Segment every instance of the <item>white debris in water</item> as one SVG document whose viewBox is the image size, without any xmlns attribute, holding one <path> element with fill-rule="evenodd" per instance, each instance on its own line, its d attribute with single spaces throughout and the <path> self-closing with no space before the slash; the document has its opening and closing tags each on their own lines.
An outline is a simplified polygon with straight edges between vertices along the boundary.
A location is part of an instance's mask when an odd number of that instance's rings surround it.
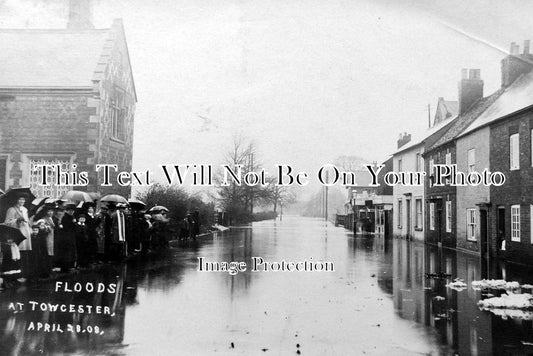
<svg viewBox="0 0 533 356">
<path fill-rule="evenodd" d="M 496 280 L 492 279 L 490 280 L 486 280 L 484 279 L 480 281 L 473 281 L 472 284 L 472 288 L 477 289 L 494 289 L 513 290 L 521 288 L 519 283 L 514 281 L 512 282 L 508 282 L 502 279 Z"/>
<path fill-rule="evenodd" d="M 496 309 L 492 308 L 494 309 L 489 309 L 491 313 L 492 313 L 500 317 L 505 320 L 509 319 L 522 320 L 533 320 L 533 312 L 528 310 L 514 309 Z"/>
<path fill-rule="evenodd" d="M 523 294 L 504 294 L 500 297 L 495 297 L 482 300 L 478 301 L 478 306 L 482 309 L 491 309 L 495 308 L 510 309 L 529 309 L 533 308 L 533 296 L 527 292 Z"/>
<path fill-rule="evenodd" d="M 217 230 L 220 231 L 224 231 L 229 230 L 229 228 L 218 224 L 214 224 L 212 227 Z"/>
<path fill-rule="evenodd" d="M 457 278 L 452 282 L 448 284 L 446 284 L 446 287 L 459 291 L 461 291 L 467 288 L 467 284 L 461 279 Z"/>
</svg>

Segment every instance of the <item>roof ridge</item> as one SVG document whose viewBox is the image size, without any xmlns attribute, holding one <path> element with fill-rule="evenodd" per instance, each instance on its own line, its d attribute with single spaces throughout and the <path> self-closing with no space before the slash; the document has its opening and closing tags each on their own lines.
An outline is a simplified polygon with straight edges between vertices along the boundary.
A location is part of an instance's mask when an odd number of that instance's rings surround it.
<svg viewBox="0 0 533 356">
<path fill-rule="evenodd" d="M 79 33 L 104 32 L 109 31 L 111 28 L 93 29 L 31 29 L 23 28 L 19 29 L 15 28 L 0 28 L 0 33 L 25 33 L 23 32 L 32 33 L 54 33 L 58 34 Z"/>
<path fill-rule="evenodd" d="M 506 88 L 501 88 L 486 97 L 478 99 L 470 109 L 465 114 L 457 116 L 457 121 L 451 125 L 448 129 L 426 152 L 430 152 L 452 141 L 457 138 L 479 117 L 506 91 Z"/>
</svg>

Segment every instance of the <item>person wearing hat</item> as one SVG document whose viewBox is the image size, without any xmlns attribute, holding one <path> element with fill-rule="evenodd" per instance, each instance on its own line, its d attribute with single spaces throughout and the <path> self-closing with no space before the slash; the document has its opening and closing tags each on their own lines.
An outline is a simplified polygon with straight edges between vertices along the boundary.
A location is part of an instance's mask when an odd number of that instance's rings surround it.
<svg viewBox="0 0 533 356">
<path fill-rule="evenodd" d="M 141 243 L 141 249 L 142 253 L 146 254 L 151 248 L 151 232 L 152 226 L 151 219 L 151 215 L 146 213 L 145 211 L 139 211 L 140 218 L 139 222 L 139 226 Z"/>
<path fill-rule="evenodd" d="M 44 215 L 41 219 L 44 223 L 45 229 L 47 233 L 46 240 L 47 251 L 47 255 L 51 261 L 54 257 L 54 229 L 55 225 L 53 217 L 54 217 L 54 205 L 45 205 L 44 209 Z"/>
<path fill-rule="evenodd" d="M 106 241 L 107 228 L 109 219 L 108 209 L 106 205 L 102 205 L 99 211 L 95 214 L 94 221 L 95 229 L 96 233 L 97 249 L 97 259 L 101 262 L 107 259 L 106 248 L 108 243 Z"/>
<path fill-rule="evenodd" d="M 31 235 L 32 241 L 32 252 L 33 256 L 32 261 L 36 276 L 42 278 L 48 278 L 50 270 L 48 263 L 48 259 L 46 241 L 47 234 L 46 227 L 43 219 L 37 221 L 32 224 L 32 231 Z"/>
<path fill-rule="evenodd" d="M 122 203 L 116 204 L 116 209 L 110 214 L 112 223 L 112 227 L 111 234 L 114 252 L 113 257 L 114 260 L 119 260 L 127 255 L 126 248 L 126 227 L 125 214 L 124 214 L 126 205 Z"/>
<path fill-rule="evenodd" d="M 97 233 L 97 223 L 95 211 L 94 204 L 89 204 L 86 209 L 86 222 L 88 238 L 88 242 L 87 249 L 88 259 L 89 263 L 94 263 L 97 259 L 98 248 Z"/>
<path fill-rule="evenodd" d="M 74 215 L 76 205 L 72 203 L 66 203 L 64 206 L 64 214 L 61 209 L 57 209 L 61 217 L 55 231 L 57 250 L 57 263 L 62 272 L 67 272 L 74 268 L 76 260 L 76 222 Z"/>
<path fill-rule="evenodd" d="M 31 256 L 32 252 L 31 237 L 31 229 L 29 223 L 28 211 L 24 206 L 26 199 L 24 195 L 19 195 L 14 205 L 7 210 L 5 220 L 5 224 L 18 229 L 26 239 L 17 246 L 20 251 L 21 278 L 18 278 L 19 282 L 25 282 L 25 280 L 33 275 L 32 270 L 32 265 Z"/>
<path fill-rule="evenodd" d="M 89 263 L 89 243 L 88 228 L 86 224 L 86 213 L 79 213 L 77 217 L 76 228 L 76 240 L 77 262 L 77 267 L 82 268 L 88 267 Z"/>
<path fill-rule="evenodd" d="M 60 271 L 59 246 L 60 239 L 59 234 L 60 236 L 60 231 L 63 227 L 62 222 L 65 212 L 63 205 L 57 204 L 54 209 L 54 213 L 52 219 L 54 223 L 54 235 L 53 250 L 54 256 L 52 260 L 52 271 L 56 272 Z"/>
</svg>

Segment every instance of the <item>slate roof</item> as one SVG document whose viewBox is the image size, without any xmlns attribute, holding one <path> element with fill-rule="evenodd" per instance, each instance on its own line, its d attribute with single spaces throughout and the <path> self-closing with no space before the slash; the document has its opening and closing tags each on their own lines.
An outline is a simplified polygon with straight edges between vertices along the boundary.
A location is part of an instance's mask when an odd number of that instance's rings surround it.
<svg viewBox="0 0 533 356">
<path fill-rule="evenodd" d="M 447 110 L 452 116 L 456 116 L 458 113 L 458 101 L 448 101 L 444 100 L 444 104 Z"/>
<path fill-rule="evenodd" d="M 426 148 L 426 153 L 436 149 L 441 146 L 452 141 L 460 134 L 499 98 L 505 90 L 501 89 L 491 95 L 477 101 L 472 108 L 463 115 L 459 116 L 440 138 L 432 145 Z"/>
<path fill-rule="evenodd" d="M 34 87 L 39 88 L 92 87 L 92 80 L 96 67 L 104 48 L 104 44 L 109 35 L 110 29 L 72 30 L 14 30 L 0 30 L 0 65 L 2 69 L 0 73 L 0 88 Z"/>
<path fill-rule="evenodd" d="M 521 76 L 512 84 L 504 90 L 501 93 L 485 111 L 465 129 L 461 135 L 465 135 L 475 130 L 493 122 L 501 118 L 520 110 L 533 105 L 533 71 Z"/>
<path fill-rule="evenodd" d="M 435 134 L 442 133 L 441 129 L 445 128 L 453 122 L 457 117 L 453 117 L 445 120 L 435 125 L 423 132 L 418 134 L 414 135 L 408 143 L 401 147 L 395 152 L 392 154 L 394 155 L 398 154 L 426 142 L 427 139 L 431 138 Z"/>
</svg>

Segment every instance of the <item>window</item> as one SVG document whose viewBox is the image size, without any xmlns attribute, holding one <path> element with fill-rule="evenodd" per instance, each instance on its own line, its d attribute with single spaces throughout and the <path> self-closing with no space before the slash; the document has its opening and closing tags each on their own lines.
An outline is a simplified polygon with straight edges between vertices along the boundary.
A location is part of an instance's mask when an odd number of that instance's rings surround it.
<svg viewBox="0 0 533 356">
<path fill-rule="evenodd" d="M 423 171 L 423 161 L 422 157 L 420 153 L 417 153 L 416 156 L 416 171 L 419 172 Z"/>
<path fill-rule="evenodd" d="M 517 133 L 510 136 L 510 170 L 518 170 L 519 168 L 519 134 Z"/>
<path fill-rule="evenodd" d="M 429 176 L 430 176 L 434 174 L 433 170 L 434 166 L 434 161 L 432 157 L 429 161 Z"/>
<path fill-rule="evenodd" d="M 430 230 L 435 230 L 435 203 L 430 203 L 429 207 L 430 223 Z"/>
<path fill-rule="evenodd" d="M 126 137 L 125 136 L 125 126 L 126 110 L 124 98 L 125 96 L 123 91 L 115 87 L 115 94 L 111 102 L 111 137 L 119 140 L 124 141 Z"/>
<path fill-rule="evenodd" d="M 398 219 L 397 224 L 400 229 L 402 226 L 402 220 L 403 206 L 402 201 L 400 198 L 398 201 L 398 215 L 397 213 Z"/>
<path fill-rule="evenodd" d="M 530 205 L 530 240 L 533 245 L 533 205 Z"/>
<path fill-rule="evenodd" d="M 532 128 L 530 136 L 531 150 L 531 164 L 533 167 L 533 130 Z"/>
<path fill-rule="evenodd" d="M 477 228 L 476 209 L 467 209 L 467 239 L 473 241 L 477 241 L 476 230 Z"/>
<path fill-rule="evenodd" d="M 6 184 L 7 164 L 7 158 L 4 157 L 0 157 L 0 189 L 2 190 L 6 190 L 7 188 Z"/>
<path fill-rule="evenodd" d="M 469 149 L 467 155 L 467 159 L 468 173 L 476 171 L 475 170 L 475 149 Z"/>
<path fill-rule="evenodd" d="M 511 208 L 511 240 L 515 242 L 520 242 L 520 205 L 512 205 Z"/>
<path fill-rule="evenodd" d="M 73 181 L 67 179 L 70 175 L 66 174 L 61 176 L 60 184 L 56 184 L 54 176 L 55 176 L 55 171 L 51 167 L 59 166 L 61 172 L 76 172 L 72 165 L 74 158 L 70 155 L 52 155 L 33 155 L 28 157 L 30 170 L 28 184 L 30 189 L 35 196 L 44 197 L 49 197 L 54 199 L 58 199 L 68 191 L 73 189 Z M 36 169 L 37 167 L 41 167 L 46 164 L 48 168 L 45 173 L 47 182 L 49 184 L 43 185 L 41 184 L 43 180 L 42 173 L 42 169 Z"/>
<path fill-rule="evenodd" d="M 450 201 L 446 201 L 445 210 L 446 208 L 446 232 L 451 232 L 452 230 L 452 202 Z"/>
<path fill-rule="evenodd" d="M 450 165 L 452 164 L 451 159 L 451 152 L 448 151 L 450 150 L 448 150 L 445 156 L 445 163 L 446 165 Z"/>
<path fill-rule="evenodd" d="M 403 169 L 402 164 L 402 159 L 400 159 L 402 158 L 398 159 L 398 172 L 402 172 Z"/>
<path fill-rule="evenodd" d="M 423 222 L 422 203 L 422 199 L 418 198 L 415 200 L 416 218 L 416 228 L 421 229 L 422 229 L 423 225 L 422 220 Z"/>
</svg>

